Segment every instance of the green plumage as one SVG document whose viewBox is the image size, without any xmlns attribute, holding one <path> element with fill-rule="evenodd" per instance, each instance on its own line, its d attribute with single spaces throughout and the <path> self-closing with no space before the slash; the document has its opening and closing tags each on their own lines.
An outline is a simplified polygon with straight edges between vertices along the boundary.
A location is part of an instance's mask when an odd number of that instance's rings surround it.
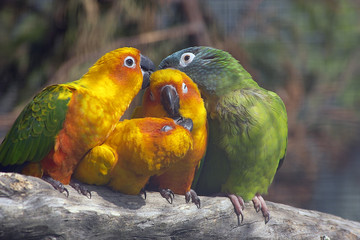
<svg viewBox="0 0 360 240">
<path fill-rule="evenodd" d="M 287 116 L 285 107 L 279 96 L 258 86 L 245 69 L 228 53 L 221 50 L 205 47 L 194 47 L 184 49 L 169 56 L 161 62 L 159 68 L 176 68 L 184 72 L 198 84 L 202 92 L 208 112 L 209 136 L 207 151 L 204 162 L 198 172 L 197 182 L 192 183 L 197 193 L 206 195 L 220 192 L 239 195 L 246 201 L 251 200 L 257 193 L 261 194 L 266 193 L 279 166 L 280 162 L 285 156 L 287 143 Z"/>
<path fill-rule="evenodd" d="M 55 137 L 62 128 L 65 118 L 72 91 L 67 87 L 60 85 L 54 85 L 46 88 L 41 92 L 26 106 L 18 117 L 7 135 L 0 146 L 0 165 L 4 166 L 17 164 L 17 166 L 27 161 L 34 162 L 40 161 L 53 149 L 55 142 Z"/>
</svg>

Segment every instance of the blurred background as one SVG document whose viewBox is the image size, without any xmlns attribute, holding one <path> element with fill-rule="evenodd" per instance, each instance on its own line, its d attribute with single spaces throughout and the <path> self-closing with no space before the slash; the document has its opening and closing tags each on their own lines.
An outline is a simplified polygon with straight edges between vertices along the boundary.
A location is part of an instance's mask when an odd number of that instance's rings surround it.
<svg viewBox="0 0 360 240">
<path fill-rule="evenodd" d="M 1 0 L 0 5 L 0 141 L 4 137 L 21 110 L 42 87 L 52 84 L 75 80 L 82 76 L 95 61 L 106 52 L 124 46 L 135 46 L 152 59 L 156 65 L 170 53 L 193 45 L 208 45 L 228 51 L 248 70 L 260 85 L 278 93 L 284 101 L 287 108 L 289 121 L 289 142 L 286 160 L 276 176 L 265 199 L 297 207 L 327 212 L 349 219 L 360 221 L 360 68 L 360 1 L 356 0 L 290 0 L 198 0 L 68 0 Z"/>
</svg>

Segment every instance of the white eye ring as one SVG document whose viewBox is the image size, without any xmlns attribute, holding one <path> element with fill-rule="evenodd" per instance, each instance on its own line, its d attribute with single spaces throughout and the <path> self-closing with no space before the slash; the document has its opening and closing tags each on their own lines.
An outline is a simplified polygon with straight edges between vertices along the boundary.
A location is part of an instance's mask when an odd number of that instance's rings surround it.
<svg viewBox="0 0 360 240">
<path fill-rule="evenodd" d="M 174 128 L 168 125 L 166 125 L 162 127 L 161 130 L 161 131 L 166 132 L 167 132 L 173 129 Z"/>
<path fill-rule="evenodd" d="M 179 61 L 180 66 L 185 67 L 192 62 L 195 57 L 195 55 L 193 53 L 189 52 L 182 54 L 182 55 L 180 59 L 180 63 Z"/>
<path fill-rule="evenodd" d="M 136 64 L 136 62 L 134 58 L 130 56 L 129 56 L 125 58 L 124 62 L 124 66 L 125 66 L 129 68 L 135 68 Z"/>
<path fill-rule="evenodd" d="M 151 101 L 154 101 L 155 99 L 153 93 L 150 91 L 149 97 Z"/>
<path fill-rule="evenodd" d="M 182 83 L 182 89 L 183 93 L 187 93 L 188 91 L 187 85 L 184 83 Z"/>
</svg>

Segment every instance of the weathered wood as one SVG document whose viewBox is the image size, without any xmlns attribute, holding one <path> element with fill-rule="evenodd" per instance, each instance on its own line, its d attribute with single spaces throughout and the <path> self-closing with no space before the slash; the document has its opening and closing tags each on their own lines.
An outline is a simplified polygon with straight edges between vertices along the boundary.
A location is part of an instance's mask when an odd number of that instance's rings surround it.
<svg viewBox="0 0 360 240">
<path fill-rule="evenodd" d="M 92 199 L 88 199 L 69 187 L 69 197 L 56 191 L 48 184 L 40 179 L 12 173 L 0 173 L 0 239 L 135 239 L 176 239 L 180 238 L 193 239 L 317 239 L 326 235 L 332 239 L 360 239 L 360 223 L 347 220 L 328 214 L 291 207 L 286 205 L 267 202 L 271 215 L 269 223 L 265 225 L 261 213 L 256 213 L 251 203 L 246 204 L 244 221 L 241 226 L 237 226 L 237 219 L 229 199 L 222 197 L 201 197 L 202 203 L 202 208 L 198 210 L 194 204 L 186 204 L 183 196 L 176 195 L 172 206 L 168 203 L 157 193 L 148 193 L 146 201 L 140 196 L 130 196 L 111 191 L 105 187 L 88 186 L 92 193 Z"/>
</svg>

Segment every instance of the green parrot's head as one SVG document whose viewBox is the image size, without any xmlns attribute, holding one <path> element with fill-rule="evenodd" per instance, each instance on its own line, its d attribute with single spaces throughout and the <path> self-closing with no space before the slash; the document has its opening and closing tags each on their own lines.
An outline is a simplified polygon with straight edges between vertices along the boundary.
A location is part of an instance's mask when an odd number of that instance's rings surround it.
<svg viewBox="0 0 360 240">
<path fill-rule="evenodd" d="M 171 68 L 178 69 L 186 73 L 192 80 L 198 84 L 202 91 L 205 91 L 211 94 L 215 93 L 219 95 L 246 85 L 250 80 L 253 81 L 249 73 L 240 65 L 238 61 L 227 52 L 222 50 L 209 47 L 200 46 L 198 47 L 192 47 L 181 50 L 170 55 L 161 61 L 158 69 Z"/>
</svg>

